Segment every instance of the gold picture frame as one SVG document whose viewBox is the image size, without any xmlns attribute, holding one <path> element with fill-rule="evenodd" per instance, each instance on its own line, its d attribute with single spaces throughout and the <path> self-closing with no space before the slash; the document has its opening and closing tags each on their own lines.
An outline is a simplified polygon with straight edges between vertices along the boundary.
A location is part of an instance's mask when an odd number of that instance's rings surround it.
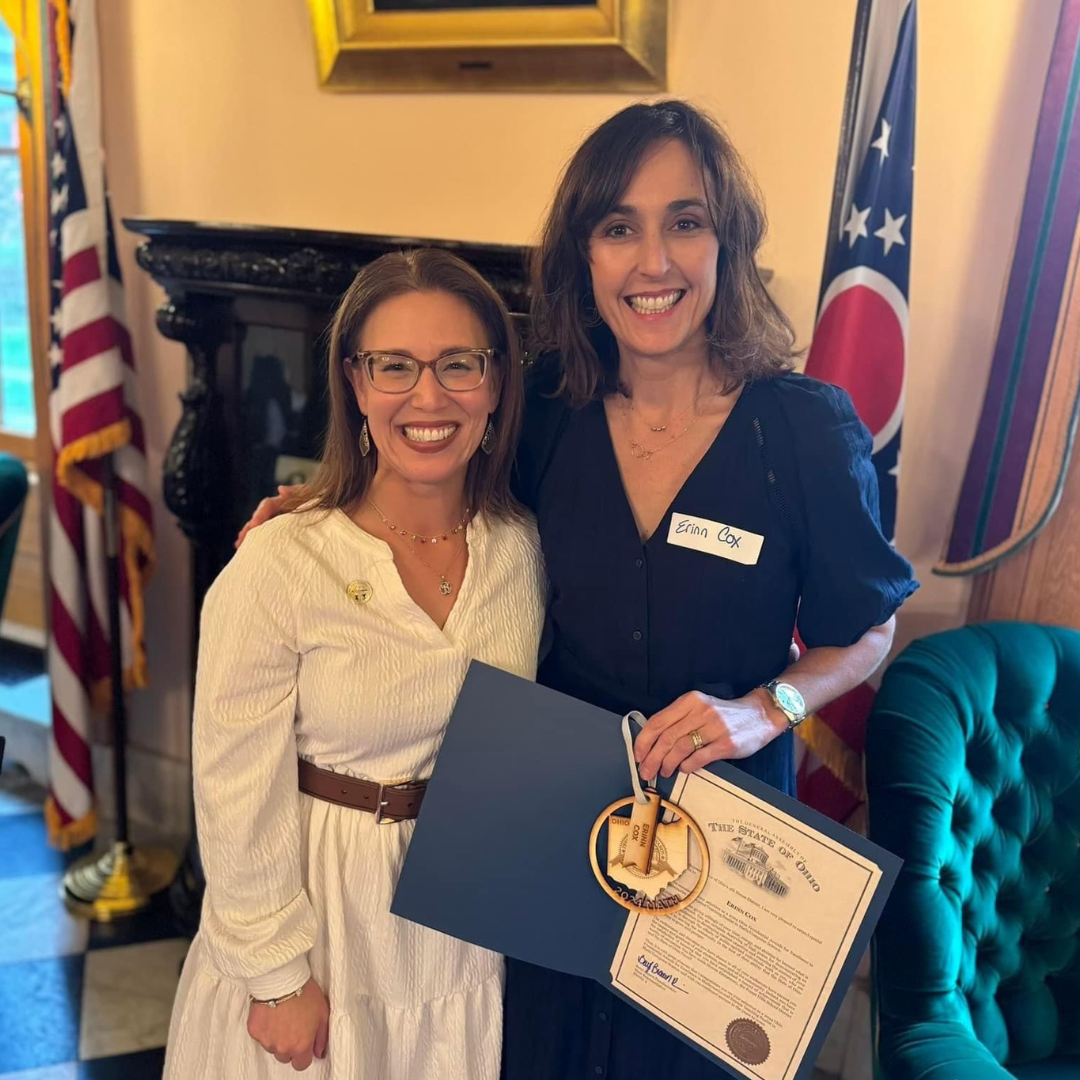
<svg viewBox="0 0 1080 1080">
<path fill-rule="evenodd" d="M 308 0 L 314 32 L 319 82 L 327 90 L 371 92 L 434 91 L 615 91 L 644 93 L 666 90 L 668 0 L 597 0 L 574 3 L 556 0 L 543 7 L 535 0 L 500 0 L 501 7 L 484 6 L 489 0 Z"/>
</svg>

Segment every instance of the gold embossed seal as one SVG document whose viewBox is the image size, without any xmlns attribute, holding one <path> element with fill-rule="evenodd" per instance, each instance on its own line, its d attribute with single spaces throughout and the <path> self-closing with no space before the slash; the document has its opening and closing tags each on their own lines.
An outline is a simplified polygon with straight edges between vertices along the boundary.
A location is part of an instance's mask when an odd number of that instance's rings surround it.
<svg viewBox="0 0 1080 1080">
<path fill-rule="evenodd" d="M 732 1054 L 739 1060 L 750 1065 L 759 1065 L 766 1061 L 771 1049 L 769 1038 L 764 1029 L 756 1022 L 747 1018 L 740 1018 L 730 1022 L 725 1033 L 726 1042 Z"/>
</svg>

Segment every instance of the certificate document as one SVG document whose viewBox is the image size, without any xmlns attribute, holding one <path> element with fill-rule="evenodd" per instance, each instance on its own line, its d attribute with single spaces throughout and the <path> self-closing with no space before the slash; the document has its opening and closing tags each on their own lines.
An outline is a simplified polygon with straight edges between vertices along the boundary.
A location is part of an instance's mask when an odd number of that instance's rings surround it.
<svg viewBox="0 0 1080 1080">
<path fill-rule="evenodd" d="M 474 661 L 453 712 L 390 908 L 396 915 L 517 959 L 594 980 L 619 995 L 733 1075 L 761 1080 L 800 1080 L 810 1072 L 900 866 L 896 857 L 723 761 L 695 774 L 658 782 L 658 796 L 669 802 L 668 817 L 634 815 L 635 798 L 623 732 L 623 718 Z M 536 809 L 543 808 L 543 827 L 536 828 Z"/>
<path fill-rule="evenodd" d="M 629 914 L 610 971 L 612 987 L 740 1075 L 761 1080 L 790 1080 L 797 1076 L 846 961 L 856 942 L 882 879 L 882 868 L 872 860 L 732 782 L 706 771 L 680 777 L 670 799 L 698 824 L 709 848 L 707 880 L 694 902 L 672 914 Z M 690 872 L 669 886 L 673 894 L 686 893 L 696 884 L 693 857 Z"/>
</svg>

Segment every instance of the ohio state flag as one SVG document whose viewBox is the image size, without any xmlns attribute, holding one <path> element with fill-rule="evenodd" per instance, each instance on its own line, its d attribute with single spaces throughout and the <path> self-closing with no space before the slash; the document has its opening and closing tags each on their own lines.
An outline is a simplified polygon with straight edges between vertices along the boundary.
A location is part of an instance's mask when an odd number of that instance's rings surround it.
<svg viewBox="0 0 1080 1080">
<path fill-rule="evenodd" d="M 908 331 L 908 294 L 912 214 L 916 69 L 916 0 L 863 0 L 858 13 L 856 35 L 864 34 L 862 49 L 855 48 L 847 106 L 855 128 L 848 140 L 848 155 L 839 161 L 837 190 L 844 192 L 830 237 L 817 322 L 805 373 L 846 389 L 873 438 L 873 458 L 879 482 L 881 527 L 888 540 L 894 538 Z M 802 744 L 798 774 L 800 798 L 837 820 L 844 821 L 865 801 L 862 760 L 865 723 L 874 694 L 865 684 L 810 718 L 797 728 Z"/>
</svg>

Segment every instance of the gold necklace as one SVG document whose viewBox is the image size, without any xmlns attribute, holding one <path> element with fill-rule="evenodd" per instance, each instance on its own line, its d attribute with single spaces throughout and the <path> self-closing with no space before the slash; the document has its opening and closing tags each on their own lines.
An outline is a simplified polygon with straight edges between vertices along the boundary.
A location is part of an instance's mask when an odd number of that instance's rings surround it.
<svg viewBox="0 0 1080 1080">
<path fill-rule="evenodd" d="M 627 398 L 628 409 L 641 418 L 642 422 L 654 433 L 662 433 L 666 431 L 672 422 L 660 425 L 653 425 L 643 418 L 636 408 L 632 398 Z M 695 400 L 689 408 L 682 411 L 675 419 L 680 420 L 696 406 L 697 398 Z"/>
<path fill-rule="evenodd" d="M 439 540 L 446 541 L 452 536 L 461 532 L 466 528 L 469 518 L 470 508 L 466 507 L 462 517 L 458 524 L 451 529 L 444 533 L 433 536 L 427 536 L 405 529 L 401 529 L 389 520 L 373 500 L 369 499 L 369 504 L 384 524 L 394 533 L 409 538 L 412 542 L 437 544 Z"/>
<path fill-rule="evenodd" d="M 701 418 L 696 414 L 691 421 L 679 432 L 657 447 L 653 448 L 648 448 L 633 438 L 632 434 L 629 429 L 629 409 L 624 409 L 623 416 L 626 423 L 631 456 L 639 460 L 647 460 L 687 434 Z"/>
<path fill-rule="evenodd" d="M 453 585 L 447 577 L 446 573 L 456 560 L 460 552 L 460 548 L 454 552 L 451 558 L 447 563 L 443 571 L 437 571 L 422 554 L 420 549 L 412 546 L 409 550 L 430 570 L 438 576 L 440 580 L 439 589 L 440 593 L 445 596 L 451 595 L 453 591 Z M 462 537 L 462 548 L 464 545 L 464 537 Z"/>
</svg>

